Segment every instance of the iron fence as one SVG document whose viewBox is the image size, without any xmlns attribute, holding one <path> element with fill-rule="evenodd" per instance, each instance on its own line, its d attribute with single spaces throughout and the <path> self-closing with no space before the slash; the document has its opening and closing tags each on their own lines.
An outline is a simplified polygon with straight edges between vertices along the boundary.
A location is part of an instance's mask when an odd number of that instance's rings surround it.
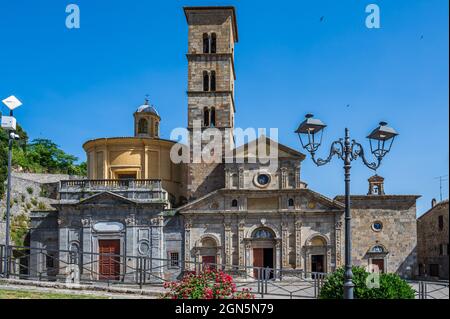
<svg viewBox="0 0 450 319">
<path fill-rule="evenodd" d="M 139 287 L 140 289 L 157 288 L 164 292 L 163 283 L 179 280 L 188 272 L 198 273 L 206 269 L 212 269 L 221 270 L 233 276 L 237 290 L 248 289 L 259 298 L 317 298 L 326 274 L 310 272 L 277 269 L 261 267 L 229 265 L 213 263 L 203 263 L 196 260 L 188 261 L 181 259 L 171 259 L 155 258 L 151 256 L 136 256 L 52 249 L 12 246 L 8 246 L 8 270 L 3 269 L 6 247 L 0 244 L 0 274 L 17 279 L 86 284 L 104 284 L 108 286 L 121 285 L 119 286 Z"/>
<path fill-rule="evenodd" d="M 4 269 L 5 254 L 6 250 L 5 245 L 0 245 L 0 274 L 4 277 L 27 280 L 61 282 L 79 284 L 135 287 L 141 289 L 147 289 L 158 290 L 164 294 L 163 283 L 179 280 L 188 272 L 198 273 L 206 269 L 221 270 L 233 276 L 237 290 L 249 289 L 257 298 L 288 298 L 293 299 L 318 298 L 327 276 L 327 273 L 309 272 L 297 270 L 210 263 L 203 263 L 196 260 L 188 261 L 181 259 L 171 259 L 155 258 L 151 256 L 136 256 L 39 248 L 12 246 L 8 246 L 8 269 Z M 416 290 L 416 299 L 449 299 L 449 282 L 410 281 L 409 284 Z"/>
</svg>

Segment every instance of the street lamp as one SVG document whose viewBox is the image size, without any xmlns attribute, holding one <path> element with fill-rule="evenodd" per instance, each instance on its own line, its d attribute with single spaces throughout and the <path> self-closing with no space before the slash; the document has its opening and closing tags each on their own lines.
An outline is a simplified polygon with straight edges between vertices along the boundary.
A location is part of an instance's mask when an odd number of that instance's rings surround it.
<svg viewBox="0 0 450 319">
<path fill-rule="evenodd" d="M 11 96 L 1 101 L 9 108 L 10 112 L 9 116 L 2 116 L 1 120 L 1 124 L 2 128 L 8 132 L 8 170 L 7 185 L 6 208 L 6 218 L 5 241 L 5 248 L 4 271 L 4 277 L 9 277 L 9 248 L 10 226 L 10 216 L 11 184 L 11 173 L 12 155 L 12 151 L 13 141 L 19 139 L 19 136 L 15 133 L 16 127 L 16 120 L 13 116 L 13 110 L 22 105 L 22 104 L 15 96 Z"/>
<path fill-rule="evenodd" d="M 344 285 L 344 299 L 353 299 L 354 296 L 353 291 L 354 285 L 352 281 L 351 240 L 350 183 L 350 176 L 351 162 L 360 157 L 365 165 L 372 170 L 376 170 L 381 164 L 383 158 L 391 149 L 394 140 L 398 133 L 384 122 L 380 122 L 379 126 L 370 133 L 367 137 L 369 139 L 371 152 L 377 160 L 374 162 L 370 162 L 366 159 L 362 145 L 354 140 L 350 141 L 349 129 L 345 127 L 345 137 L 332 142 L 329 154 L 326 159 L 316 158 L 315 154 L 322 142 L 323 131 L 327 127 L 322 121 L 313 118 L 313 114 L 307 114 L 305 119 L 294 133 L 298 133 L 302 147 L 309 152 L 314 163 L 318 166 L 322 166 L 330 162 L 335 155 L 344 162 L 345 180 L 345 262 Z"/>
</svg>

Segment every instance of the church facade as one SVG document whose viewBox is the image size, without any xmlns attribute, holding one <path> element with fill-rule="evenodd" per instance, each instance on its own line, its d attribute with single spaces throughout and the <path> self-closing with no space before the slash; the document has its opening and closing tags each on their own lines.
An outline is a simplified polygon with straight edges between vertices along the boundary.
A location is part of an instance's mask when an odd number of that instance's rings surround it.
<svg viewBox="0 0 450 319">
<path fill-rule="evenodd" d="M 127 268 L 136 267 L 137 259 L 127 257 L 152 256 L 152 266 L 164 275 L 164 260 L 169 260 L 172 266 L 179 266 L 183 260 L 184 270 L 189 270 L 191 262 L 222 265 L 225 269 L 252 273 L 251 267 L 267 267 L 273 269 L 273 276 L 277 277 L 285 271 L 332 272 L 344 263 L 344 207 L 342 195 L 331 199 L 308 188 L 301 175 L 301 165 L 305 155 L 287 146 L 275 143 L 278 152 L 276 169 L 269 168 L 267 163 L 255 161 L 208 163 L 174 163 L 169 155 L 175 142 L 161 138 L 159 134 L 161 118 L 155 108 L 147 100 L 134 114 L 135 133 L 133 137 L 104 138 L 88 141 L 83 145 L 88 161 L 88 179 L 60 181 L 59 202 L 51 212 L 36 212 L 32 213 L 31 247 L 54 255 L 56 260 L 66 260 L 71 251 L 82 252 L 86 265 L 80 275 L 87 279 L 104 278 L 109 276 L 114 279 Z M 201 132 L 211 127 L 220 130 L 225 145 L 234 143 L 233 134 L 236 107 L 234 93 L 235 86 L 234 47 L 238 40 L 236 13 L 234 7 L 185 7 L 184 11 L 188 25 L 188 108 L 187 131 L 193 137 L 195 123 L 201 123 Z M 368 195 L 352 196 L 353 247 L 352 252 L 354 264 L 364 266 L 376 265 L 381 271 L 397 273 L 405 277 L 412 277 L 416 270 L 416 202 L 418 195 L 385 195 L 383 178 L 374 175 L 369 181 Z M 61 265 L 46 264 L 38 254 L 29 263 L 35 274 L 58 269 L 58 276 L 65 277 L 70 269 Z M 99 254 L 106 253 L 118 254 L 123 259 L 105 273 L 102 269 Z M 234 149 L 234 154 L 246 159 L 253 157 L 247 144 Z M 258 144 L 269 145 L 273 141 L 263 136 L 258 138 Z"/>
</svg>

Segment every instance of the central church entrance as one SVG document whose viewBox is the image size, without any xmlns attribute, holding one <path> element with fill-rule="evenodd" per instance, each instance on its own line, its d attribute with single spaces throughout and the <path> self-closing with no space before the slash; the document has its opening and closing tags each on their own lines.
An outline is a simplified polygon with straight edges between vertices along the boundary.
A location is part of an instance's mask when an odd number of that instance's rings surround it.
<svg viewBox="0 0 450 319">
<path fill-rule="evenodd" d="M 255 268 L 253 272 L 255 278 L 263 274 L 260 274 L 261 268 L 268 268 L 271 270 L 267 273 L 268 279 L 274 278 L 274 270 L 275 266 L 274 259 L 275 261 L 274 246 L 274 235 L 271 230 L 263 228 L 255 231 L 252 236 L 253 256 L 253 266 L 259 268 Z"/>
</svg>

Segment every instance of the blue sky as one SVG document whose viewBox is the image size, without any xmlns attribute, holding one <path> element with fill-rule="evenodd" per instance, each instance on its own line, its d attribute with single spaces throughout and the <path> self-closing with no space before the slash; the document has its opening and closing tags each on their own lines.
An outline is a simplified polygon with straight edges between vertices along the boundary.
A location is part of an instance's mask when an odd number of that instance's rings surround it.
<svg viewBox="0 0 450 319">
<path fill-rule="evenodd" d="M 96 1 L 92 0 L 54 1 L 49 0 L 33 1 L 0 1 L 0 98 L 16 94 L 25 104 L 14 114 L 32 138 L 51 138 L 65 150 L 84 160 L 83 142 L 93 138 L 133 135 L 132 114 L 148 93 L 162 116 L 162 136 L 168 138 L 173 128 L 187 126 L 187 63 L 185 55 L 187 48 L 187 27 L 182 7 L 186 5 L 236 5 L 240 41 L 236 46 L 236 127 L 279 128 L 279 141 L 295 149 L 300 147 L 297 137 L 293 132 L 306 112 L 312 112 L 329 125 L 324 136 L 323 156 L 332 140 L 342 136 L 346 125 L 350 128 L 352 137 L 366 144 L 365 137 L 381 120 L 385 120 L 401 134 L 378 173 L 386 178 L 386 192 L 390 194 L 418 194 L 423 196 L 418 202 L 419 215 L 429 208 L 431 199 L 439 196 L 439 184 L 435 177 L 448 174 L 449 157 L 448 142 L 449 125 L 448 64 L 448 0 L 368 0 L 226 1 Z M 302 165 L 302 177 L 312 189 L 331 197 L 344 192 L 342 163 L 336 160 L 330 165 L 317 169 L 308 157 Z M 367 192 L 367 179 L 373 173 L 359 162 L 354 162 L 352 172 L 352 192 L 359 195 Z M 81 29 L 70 30 L 65 27 L 65 7 L 70 3 L 78 4 L 81 11 Z M 365 28 L 365 7 L 372 2 L 380 6 L 381 12 L 381 29 Z M 444 197 L 448 197 L 448 181 L 444 185 Z"/>
</svg>

